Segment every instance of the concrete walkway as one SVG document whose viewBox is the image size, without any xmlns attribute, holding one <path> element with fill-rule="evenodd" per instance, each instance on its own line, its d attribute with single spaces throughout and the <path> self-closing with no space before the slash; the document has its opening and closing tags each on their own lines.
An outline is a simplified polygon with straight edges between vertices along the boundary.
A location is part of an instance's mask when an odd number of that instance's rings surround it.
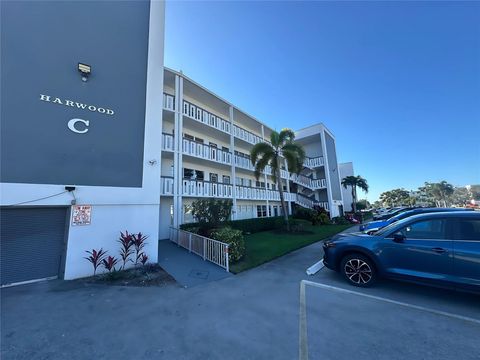
<svg viewBox="0 0 480 360">
<path fill-rule="evenodd" d="M 173 277 L 178 283 L 184 287 L 190 287 L 199 285 L 233 276 L 224 269 L 210 262 L 204 260 L 200 257 L 177 245 L 168 240 L 159 240 L 159 265 Z"/>
</svg>

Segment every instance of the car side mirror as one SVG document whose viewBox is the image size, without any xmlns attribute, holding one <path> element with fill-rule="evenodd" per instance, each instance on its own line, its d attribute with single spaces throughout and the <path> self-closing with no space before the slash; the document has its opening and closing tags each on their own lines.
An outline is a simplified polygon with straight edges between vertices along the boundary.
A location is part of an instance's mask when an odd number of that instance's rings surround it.
<svg viewBox="0 0 480 360">
<path fill-rule="evenodd" d="M 399 243 L 403 242 L 404 241 L 406 237 L 401 233 L 395 233 L 393 236 L 393 241 Z"/>
</svg>

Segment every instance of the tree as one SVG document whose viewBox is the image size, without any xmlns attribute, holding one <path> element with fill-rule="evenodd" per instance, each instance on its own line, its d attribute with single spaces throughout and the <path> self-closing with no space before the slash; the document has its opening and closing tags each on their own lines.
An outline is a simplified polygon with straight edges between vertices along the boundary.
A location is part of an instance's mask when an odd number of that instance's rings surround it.
<svg viewBox="0 0 480 360">
<path fill-rule="evenodd" d="M 360 199 L 356 204 L 356 209 L 359 210 L 364 210 L 370 208 L 371 204 L 365 199 Z"/>
<path fill-rule="evenodd" d="M 285 202 L 281 177 L 281 169 L 283 158 L 286 160 L 287 166 L 289 172 L 299 174 L 303 168 L 303 164 L 305 157 L 305 152 L 302 146 L 294 142 L 295 136 L 293 131 L 289 129 L 283 129 L 279 132 L 273 131 L 270 137 L 270 143 L 266 142 L 261 142 L 254 145 L 250 152 L 251 163 L 255 167 L 254 174 L 257 180 L 265 169 L 266 166 L 271 166 L 272 177 L 278 188 L 286 226 L 288 231 L 290 230 L 288 219 L 288 214 L 287 207 Z"/>
<path fill-rule="evenodd" d="M 456 187 L 453 193 L 450 198 L 452 205 L 463 206 L 467 205 L 467 203 L 471 200 L 471 196 L 467 188 L 465 187 Z"/>
<path fill-rule="evenodd" d="M 231 199 L 220 200 L 222 199 L 207 198 L 209 199 L 199 199 L 192 202 L 192 214 L 199 224 L 202 235 L 206 235 L 209 230 L 217 228 L 221 224 L 228 220 L 230 217 L 233 204 Z"/>
<path fill-rule="evenodd" d="M 434 200 L 437 207 L 441 207 L 442 205 L 447 208 L 447 201 L 454 191 L 454 187 L 450 184 L 445 181 L 442 181 L 438 183 L 430 183 L 426 182 L 424 189 L 427 195 Z"/>
<path fill-rule="evenodd" d="M 383 192 L 380 196 L 380 201 L 388 206 L 396 206 L 406 204 L 408 204 L 410 200 L 410 193 L 406 190 L 402 188 L 400 189 L 394 189 L 389 191 Z"/>
<path fill-rule="evenodd" d="M 357 195 L 357 191 L 356 188 L 358 187 L 366 193 L 368 192 L 369 187 L 366 180 L 360 176 L 348 176 L 344 178 L 341 181 L 342 186 L 346 189 L 347 189 L 349 185 L 351 188 L 352 197 L 353 201 L 353 211 L 356 212 Z"/>
</svg>

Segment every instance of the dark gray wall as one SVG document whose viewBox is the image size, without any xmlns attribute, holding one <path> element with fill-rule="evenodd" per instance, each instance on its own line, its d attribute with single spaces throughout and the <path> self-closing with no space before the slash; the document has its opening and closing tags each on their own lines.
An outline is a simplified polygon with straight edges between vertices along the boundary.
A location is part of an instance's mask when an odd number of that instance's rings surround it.
<svg viewBox="0 0 480 360">
<path fill-rule="evenodd" d="M 332 196 L 333 200 L 341 200 L 341 190 L 339 180 L 339 172 L 336 152 L 335 143 L 332 137 L 325 131 L 325 138 L 327 154 L 330 180 Z"/>
<path fill-rule="evenodd" d="M 15 1 L 1 1 L 1 178 L 2 182 L 18 183 L 63 184 L 142 187 L 145 116 L 146 75 L 150 2 L 146 1 Z M 63 103 L 67 100 L 114 110 L 114 115 L 109 115 L 69 106 L 40 101 L 40 94 L 50 95 L 52 100 L 58 96 Z M 74 117 L 90 121 L 89 131 L 84 134 L 76 134 L 68 129 L 67 122 Z M 87 82 L 83 82 L 77 68 L 78 61 L 92 65 L 92 74 Z"/>
</svg>

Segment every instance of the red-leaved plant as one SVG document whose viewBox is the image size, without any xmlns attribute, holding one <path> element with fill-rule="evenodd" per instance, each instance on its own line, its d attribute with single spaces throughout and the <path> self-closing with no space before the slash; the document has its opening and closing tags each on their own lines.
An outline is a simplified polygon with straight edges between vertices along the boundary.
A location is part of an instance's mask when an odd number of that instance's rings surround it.
<svg viewBox="0 0 480 360">
<path fill-rule="evenodd" d="M 121 245 L 120 254 L 123 264 L 122 269 L 124 269 L 126 265 L 126 264 L 129 260 L 132 261 L 132 260 L 128 258 L 134 253 L 133 248 L 133 239 L 132 235 L 127 232 L 129 231 L 125 231 L 125 233 L 119 232 L 121 233 L 120 237 L 118 241 Z"/>
<path fill-rule="evenodd" d="M 100 266 L 106 255 L 107 251 L 103 251 L 103 248 L 99 250 L 92 249 L 92 251 L 86 251 L 89 255 L 89 256 L 84 258 L 91 262 L 94 268 L 94 275 L 96 275 L 96 271 L 99 265 Z"/>
<path fill-rule="evenodd" d="M 140 258 L 140 262 L 141 262 L 144 267 L 145 265 L 148 260 L 148 256 L 146 254 L 142 253 Z"/>
<path fill-rule="evenodd" d="M 118 262 L 118 259 L 114 257 L 110 256 L 107 256 L 109 257 L 103 259 L 102 262 L 102 264 L 106 270 L 107 269 L 110 273 L 113 269 L 115 272 L 115 266 Z"/>
<path fill-rule="evenodd" d="M 146 240 L 149 236 L 144 235 L 140 232 L 137 234 L 132 234 L 132 240 L 135 251 L 135 265 L 136 267 L 141 258 L 144 253 L 142 251 L 146 244 Z"/>
</svg>

